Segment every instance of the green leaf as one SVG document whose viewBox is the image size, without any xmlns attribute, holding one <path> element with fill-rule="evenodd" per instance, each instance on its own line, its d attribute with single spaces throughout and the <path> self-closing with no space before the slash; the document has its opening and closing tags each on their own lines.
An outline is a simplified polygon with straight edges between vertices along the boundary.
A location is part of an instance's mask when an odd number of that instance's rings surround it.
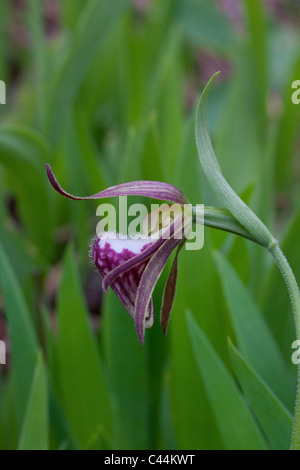
<svg viewBox="0 0 300 470">
<path fill-rule="evenodd" d="M 264 159 L 265 155 L 261 140 L 261 130 L 257 116 L 257 102 L 253 98 L 256 94 L 256 83 L 253 79 L 253 68 L 248 59 L 249 55 L 249 47 L 245 44 L 238 49 L 235 72 L 226 87 L 219 85 L 212 89 L 210 97 L 211 102 L 210 107 L 214 110 L 216 99 L 218 105 L 217 110 L 218 120 L 216 129 L 210 124 L 212 139 L 214 143 L 215 154 L 220 156 L 220 161 L 224 177 L 235 189 L 243 200 L 247 203 L 243 196 L 246 187 L 255 183 L 255 189 L 261 178 L 262 168 L 265 168 L 266 163 Z"/>
<path fill-rule="evenodd" d="M 11 189 L 17 196 L 21 217 L 31 241 L 35 243 L 43 255 L 47 254 L 51 245 L 53 212 L 52 213 L 51 198 L 52 194 L 46 182 L 46 176 L 44 164 L 50 160 L 50 154 L 48 149 L 40 135 L 28 129 L 19 127 L 2 127 L 0 130 L 0 162 L 7 168 L 7 172 Z"/>
<path fill-rule="evenodd" d="M 6 254 L 10 261 L 11 265 L 18 280 L 18 281 L 23 287 L 29 283 L 34 265 L 35 260 L 31 258 L 31 254 L 29 254 L 28 246 L 24 242 L 24 238 L 18 233 L 10 227 L 5 228 L 5 222 L 0 215 L 0 241 Z"/>
<path fill-rule="evenodd" d="M 19 285 L 5 253 L 0 244 L 0 285 L 4 300 L 6 317 L 8 324 L 12 358 L 12 371 L 14 383 L 14 396 L 17 416 L 20 424 L 23 419 L 31 387 L 33 373 L 36 363 L 38 351 L 38 345 L 35 333 L 31 321 L 29 312 Z"/>
<path fill-rule="evenodd" d="M 233 379 L 199 326 L 195 321 L 189 311 L 187 314 L 187 322 L 191 341 L 199 372 L 203 379 L 206 392 L 216 420 L 222 438 L 227 450 L 259 450 L 266 449 L 266 445 L 262 436 L 240 392 Z"/>
<path fill-rule="evenodd" d="M 291 351 L 290 346 L 295 339 L 295 328 L 293 316 L 290 314 L 291 306 L 287 289 L 282 277 L 281 273 L 276 264 L 272 262 L 269 267 L 269 272 L 264 284 L 262 293 L 263 307 L 266 319 L 277 341 L 288 364 L 290 365 L 293 375 L 296 374 L 296 368 L 291 359 Z M 295 275 L 296 279 L 300 280 L 299 245 L 300 221 L 300 211 L 299 209 L 289 222 L 281 242 L 281 247 L 287 258 Z M 274 321 L 274 312 L 276 312 L 276 321 Z"/>
<path fill-rule="evenodd" d="M 105 349 L 105 356 L 115 397 L 117 430 L 116 431 L 116 448 L 122 450 L 127 449 L 149 449 L 149 423 L 150 417 L 148 413 L 149 408 L 148 381 L 148 374 L 146 358 L 147 338 L 146 336 L 144 348 L 140 344 L 132 320 L 121 304 L 115 293 L 110 292 L 106 295 L 103 316 L 103 327 L 101 336 Z"/>
<path fill-rule="evenodd" d="M 14 394 L 14 381 L 12 376 L 8 380 L 3 378 L 3 380 L 0 380 L 1 384 L 0 393 L 1 391 L 0 418 L 0 435 L 1 442 L 0 446 L 1 450 L 16 450 L 18 442 L 20 433 L 20 427 L 18 422 L 17 424 L 16 410 L 16 406 Z"/>
<path fill-rule="evenodd" d="M 55 443 L 54 448 L 62 448 L 66 450 L 79 450 L 80 446 L 74 437 L 71 431 L 70 426 L 64 411 L 59 404 L 55 395 L 54 394 L 52 384 L 48 382 L 49 409 L 49 420 L 51 428 L 53 432 Z"/>
<path fill-rule="evenodd" d="M 37 127 L 42 130 L 44 130 L 45 120 L 45 105 L 47 93 L 46 84 L 50 82 L 47 79 L 46 65 L 47 53 L 47 44 L 44 37 L 44 4 L 38 0 L 29 0 L 27 7 L 27 27 L 31 35 L 31 46 L 30 50 L 32 57 L 32 61 L 34 69 L 33 80 L 33 86 L 35 90 L 36 116 Z"/>
<path fill-rule="evenodd" d="M 78 277 L 71 250 L 69 248 L 65 255 L 62 278 L 59 291 L 58 304 L 58 330 L 56 368 L 52 372 L 56 381 L 56 394 L 70 423 L 72 432 L 82 447 L 88 445 L 93 435 L 103 434 L 109 440 L 112 436 L 112 419 L 110 398 L 103 370 L 103 365 L 90 327 L 88 313 L 83 299 Z"/>
<path fill-rule="evenodd" d="M 294 400 L 294 393 L 288 372 L 278 347 L 267 325 L 252 298 L 250 293 L 240 280 L 237 275 L 224 256 L 216 252 L 214 254 L 224 293 L 227 303 L 232 324 L 237 338 L 239 349 L 253 368 L 286 405 L 289 409 L 293 406 Z"/>
<path fill-rule="evenodd" d="M 214 5 L 212 2 L 208 2 L 204 0 L 186 0 L 183 2 L 178 2 L 178 20 L 183 24 L 184 32 L 190 41 L 197 46 L 212 48 L 227 55 L 231 55 L 235 49 L 235 38 L 233 30 L 229 22 Z"/>
<path fill-rule="evenodd" d="M 32 382 L 31 390 L 28 402 L 24 421 L 18 447 L 19 450 L 48 450 L 48 417 L 47 400 L 46 377 L 41 354 L 39 354 L 37 363 Z"/>
<path fill-rule="evenodd" d="M 61 5 L 61 9 L 64 22 L 65 25 L 73 29 L 76 25 L 82 9 L 82 1 L 80 0 L 64 0 Z"/>
<path fill-rule="evenodd" d="M 182 104 L 180 98 L 180 80 L 178 76 L 180 72 L 178 61 L 179 45 L 180 44 L 178 31 L 174 28 L 170 28 L 164 17 L 165 29 L 161 44 L 151 64 L 151 75 L 147 68 L 141 76 L 136 77 L 136 70 L 132 71 L 132 93 L 129 97 L 127 105 L 132 114 L 133 105 L 137 106 L 138 99 L 136 89 L 143 81 L 148 85 L 140 90 L 143 94 L 147 91 L 140 99 L 139 109 L 134 113 L 138 116 L 129 118 L 134 121 L 134 126 L 130 127 L 127 134 L 127 143 L 120 167 L 120 181 L 139 179 L 151 179 L 160 180 L 163 174 L 167 180 L 175 164 L 181 137 L 181 110 Z M 138 55 L 134 59 L 139 65 L 146 54 L 150 53 L 143 43 Z M 128 63 L 124 67 L 134 68 L 135 64 Z M 149 34 L 156 36 L 156 28 L 154 34 L 152 30 Z M 160 109 L 159 115 L 155 109 Z M 176 91 L 174 96 L 171 90 Z"/>
<path fill-rule="evenodd" d="M 232 363 L 234 370 L 240 384 L 264 431 L 274 450 L 288 450 L 290 447 L 293 420 L 291 415 L 264 381 L 245 360 L 229 339 L 229 350 Z"/>
<path fill-rule="evenodd" d="M 5 25 L 10 21 L 9 12 L 9 0 L 3 0 L 0 5 L 0 74 L 1 80 L 6 80 L 7 76 L 7 72 L 8 64 L 6 58 L 6 54 L 5 54 L 7 46 L 8 40 L 8 35 L 6 34 Z"/>
<path fill-rule="evenodd" d="M 65 115 L 78 93 L 92 61 L 103 42 L 129 4 L 129 0 L 102 0 L 101 2 L 97 1 L 88 2 L 80 16 L 74 35 L 71 47 L 69 52 L 53 81 L 52 93 L 50 94 L 49 105 L 48 127 L 51 142 L 57 142 L 63 130 L 63 124 Z"/>
<path fill-rule="evenodd" d="M 168 331 L 171 346 L 170 353 L 171 362 L 170 393 L 176 440 L 179 449 L 222 449 L 224 446 L 205 391 L 202 378 L 199 374 L 195 373 L 197 366 L 190 340 L 189 333 L 183 312 L 187 309 L 195 312 L 197 322 L 209 337 L 221 357 L 227 356 L 226 336 L 223 331 L 228 331 L 228 322 L 223 313 L 225 311 L 220 292 L 218 277 L 210 251 L 210 234 L 206 233 L 205 238 L 205 249 L 198 251 L 182 251 L 178 261 L 178 278 L 176 295 Z M 195 181 L 195 189 L 199 187 Z M 197 181 L 197 174 L 193 175 Z M 205 432 L 198 431 L 205 428 Z"/>
<path fill-rule="evenodd" d="M 257 103 L 257 113 L 256 117 L 259 122 L 261 133 L 264 129 L 266 109 L 265 103 L 267 91 L 267 67 L 268 63 L 267 59 L 266 30 L 264 4 L 259 0 L 244 0 L 251 48 L 247 59 L 251 64 L 252 74 L 252 79 L 255 84 L 255 93 L 251 96 Z"/>
<path fill-rule="evenodd" d="M 276 143 L 275 144 L 275 166 L 276 188 L 279 190 L 286 190 L 290 188 L 294 178 L 293 163 L 293 159 L 295 155 L 295 143 L 297 140 L 297 132 L 299 131 L 300 113 L 300 107 L 292 102 L 292 94 L 295 90 L 291 88 L 292 84 L 300 75 L 300 52 L 298 49 L 295 62 L 288 72 L 286 79 L 285 88 L 282 93 L 283 97 L 283 108 L 281 116 L 275 136 Z M 294 43 L 299 45 L 299 38 Z"/>
<path fill-rule="evenodd" d="M 196 140 L 199 157 L 204 171 L 209 182 L 212 188 L 216 193 L 220 200 L 231 213 L 248 231 L 260 244 L 267 247 L 276 241 L 265 226 L 255 214 L 251 210 L 239 197 L 233 190 L 225 179 L 222 173 L 213 149 L 208 130 L 207 115 L 207 100 L 209 91 L 217 74 L 215 74 L 209 81 L 201 95 L 198 107 L 196 119 Z"/>
</svg>

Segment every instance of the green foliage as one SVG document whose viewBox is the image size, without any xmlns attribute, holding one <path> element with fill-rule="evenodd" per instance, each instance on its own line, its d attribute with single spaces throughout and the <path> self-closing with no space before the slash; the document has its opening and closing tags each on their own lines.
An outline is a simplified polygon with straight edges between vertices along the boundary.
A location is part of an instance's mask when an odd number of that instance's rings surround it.
<svg viewBox="0 0 300 470">
<path fill-rule="evenodd" d="M 189 332 L 198 368 L 203 380 L 206 392 L 214 414 L 225 448 L 229 450 L 262 450 L 266 448 L 264 441 L 254 420 L 233 379 L 227 371 L 223 364 L 216 354 L 200 328 L 190 314 L 187 317 Z"/>
<path fill-rule="evenodd" d="M 45 1 L 31 0 L 25 2 L 23 36 L 16 37 L 14 1 L 0 0 L 0 80 L 7 81 L 7 104 L 0 107 L 0 339 L 4 338 L 8 352 L 8 365 L 0 367 L 0 449 L 289 449 L 295 398 L 297 367 L 290 361 L 295 333 L 288 296 L 281 275 L 263 248 L 220 231 L 206 229 L 204 248 L 198 252 L 182 250 L 179 257 L 178 287 L 167 338 L 163 335 L 158 318 L 166 271 L 155 290 L 156 325 L 146 334 L 144 347 L 140 346 L 132 321 L 114 294 L 101 291 L 101 277 L 90 264 L 88 252 L 97 222 L 95 201 L 68 201 L 54 192 L 46 178 L 45 163 L 50 163 L 62 186 L 72 193 L 85 196 L 122 182 L 140 179 L 165 181 L 180 187 L 192 204 L 221 205 L 209 187 L 199 161 L 194 132 L 197 100 L 209 76 L 221 69 L 208 99 L 208 119 L 211 138 L 224 176 L 239 195 L 279 239 L 298 280 L 300 275 L 299 248 L 299 107 L 291 103 L 291 82 L 300 78 L 299 34 L 293 23 L 281 22 L 257 0 L 245 0 L 234 24 L 211 0 L 152 0 L 144 11 L 130 0 L 61 0 L 54 37 L 45 35 Z M 203 108 L 199 124 L 205 129 Z"/>
<path fill-rule="evenodd" d="M 23 424 L 18 447 L 19 450 L 48 450 L 48 420 L 47 397 L 46 377 L 41 355 L 39 355 L 32 382 L 32 385 Z"/>
</svg>

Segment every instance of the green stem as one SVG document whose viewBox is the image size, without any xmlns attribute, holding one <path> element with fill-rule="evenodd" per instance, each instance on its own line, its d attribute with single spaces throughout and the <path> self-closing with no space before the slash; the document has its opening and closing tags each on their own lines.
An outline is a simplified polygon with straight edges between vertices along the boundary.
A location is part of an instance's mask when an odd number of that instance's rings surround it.
<svg viewBox="0 0 300 470">
<path fill-rule="evenodd" d="M 207 207 L 201 208 L 193 207 L 194 222 L 236 234 L 259 244 L 260 244 L 228 211 L 213 207 Z M 265 246 L 273 257 L 286 283 L 288 289 L 293 311 L 297 339 L 300 339 L 300 293 L 298 285 L 292 270 L 286 258 L 280 248 L 277 241 L 270 237 L 269 244 Z M 298 367 L 298 376 L 296 398 L 294 420 L 291 447 L 292 450 L 300 450 L 300 364 Z"/>
<path fill-rule="evenodd" d="M 204 208 L 204 221 L 203 218 L 203 208 L 194 207 L 193 210 L 194 222 L 210 227 L 225 231 L 241 236 L 254 242 L 260 244 L 230 213 L 226 210 L 214 207 L 206 206 Z"/>
<path fill-rule="evenodd" d="M 286 258 L 279 247 L 278 242 L 271 247 L 268 248 L 278 266 L 285 281 L 288 289 L 294 315 L 294 319 L 297 339 L 300 339 L 300 293 L 298 285 L 292 270 Z M 298 364 L 298 376 L 296 398 L 294 419 L 291 449 L 294 450 L 300 450 L 300 367 Z"/>
</svg>

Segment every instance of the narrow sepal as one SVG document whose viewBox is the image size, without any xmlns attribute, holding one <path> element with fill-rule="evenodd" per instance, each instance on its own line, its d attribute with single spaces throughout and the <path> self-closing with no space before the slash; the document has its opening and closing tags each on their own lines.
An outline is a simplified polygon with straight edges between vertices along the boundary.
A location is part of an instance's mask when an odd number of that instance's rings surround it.
<svg viewBox="0 0 300 470">
<path fill-rule="evenodd" d="M 166 284 L 164 289 L 162 305 L 161 310 L 161 325 L 163 329 L 165 335 L 166 335 L 172 309 L 174 302 L 178 273 L 178 256 L 185 242 L 182 242 L 179 246 L 176 253 Z"/>
<path fill-rule="evenodd" d="M 111 197 L 128 196 L 134 195 L 137 196 L 143 196 L 176 203 L 183 205 L 187 203 L 187 200 L 181 191 L 174 186 L 167 183 L 155 181 L 143 181 L 143 180 L 125 183 L 108 188 L 93 195 L 84 197 L 71 195 L 62 188 L 57 181 L 54 174 L 51 169 L 50 165 L 46 163 L 46 169 L 49 181 L 55 190 L 64 197 L 74 200 L 98 199 Z"/>
<path fill-rule="evenodd" d="M 138 336 L 142 345 L 144 341 L 145 325 L 145 319 L 148 306 L 150 300 L 155 286 L 166 264 L 171 253 L 177 246 L 183 242 L 183 240 L 178 238 L 178 234 L 182 232 L 182 218 L 180 217 L 174 220 L 173 228 L 174 230 L 171 237 L 165 241 L 150 259 L 142 275 L 137 294 L 135 308 L 135 323 Z"/>
</svg>

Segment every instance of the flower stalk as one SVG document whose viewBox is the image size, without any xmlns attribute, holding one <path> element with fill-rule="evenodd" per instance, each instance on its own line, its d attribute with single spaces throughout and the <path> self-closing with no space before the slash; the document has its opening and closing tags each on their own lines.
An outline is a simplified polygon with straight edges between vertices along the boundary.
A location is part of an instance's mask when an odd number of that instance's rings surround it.
<svg viewBox="0 0 300 470">
<path fill-rule="evenodd" d="M 260 245 L 259 241 L 254 238 L 228 211 L 216 207 L 208 206 L 204 206 L 204 218 L 203 215 L 203 211 L 199 212 L 195 206 L 193 210 L 194 223 L 202 224 L 209 227 L 214 228 L 238 235 L 250 240 Z"/>
<path fill-rule="evenodd" d="M 300 292 L 293 272 L 286 258 L 276 242 L 269 250 L 282 274 L 288 289 L 294 316 L 295 327 L 297 339 L 300 339 Z M 298 378 L 295 407 L 294 422 L 291 446 L 291 450 L 300 450 L 300 365 L 298 365 Z"/>
<path fill-rule="evenodd" d="M 239 197 L 234 191 L 224 177 L 214 152 L 208 130 L 207 113 L 207 102 L 208 94 L 214 80 L 218 73 L 216 73 L 209 81 L 202 93 L 199 102 L 196 118 L 196 126 L 195 130 L 197 147 L 200 161 L 207 178 L 211 186 L 227 210 L 227 213 L 213 210 L 208 210 L 206 216 L 208 223 L 216 224 L 211 226 L 236 233 L 245 237 L 259 244 L 267 249 L 272 255 L 282 274 L 287 286 L 289 292 L 294 318 L 297 339 L 300 339 L 300 292 L 295 277 L 289 264 L 281 250 L 277 241 L 263 223 L 243 201 Z M 296 450 L 300 450 L 300 367 L 298 367 L 298 379 L 291 449 Z"/>
</svg>

